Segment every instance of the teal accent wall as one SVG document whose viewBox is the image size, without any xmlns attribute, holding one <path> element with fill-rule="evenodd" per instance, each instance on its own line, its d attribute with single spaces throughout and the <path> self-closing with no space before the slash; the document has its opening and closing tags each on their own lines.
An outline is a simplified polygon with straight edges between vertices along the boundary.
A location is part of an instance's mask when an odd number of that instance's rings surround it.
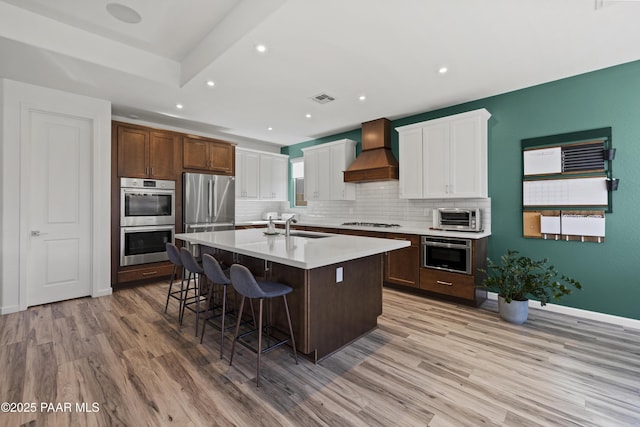
<svg viewBox="0 0 640 427">
<path fill-rule="evenodd" d="M 428 112 L 393 121 L 392 128 L 485 107 L 492 115 L 489 121 L 489 194 L 492 199 L 492 234 L 489 240 L 489 256 L 496 261 L 507 249 L 514 249 L 525 255 L 537 258 L 548 258 L 558 270 L 580 281 L 584 288 L 564 298 L 557 304 L 640 320 L 640 166 L 640 61 L 629 63 L 447 108 Z M 612 126 L 612 146 L 618 150 L 613 165 L 614 177 L 620 179 L 619 190 L 612 194 L 613 212 L 606 215 L 606 238 L 604 244 L 526 239 L 522 237 L 522 166 L 520 140 L 523 139 Z M 282 153 L 297 157 L 301 155 L 300 148 L 342 138 L 348 138 L 360 141 L 360 129 L 283 148 Z M 398 134 L 392 130 L 392 149 L 397 156 Z"/>
</svg>

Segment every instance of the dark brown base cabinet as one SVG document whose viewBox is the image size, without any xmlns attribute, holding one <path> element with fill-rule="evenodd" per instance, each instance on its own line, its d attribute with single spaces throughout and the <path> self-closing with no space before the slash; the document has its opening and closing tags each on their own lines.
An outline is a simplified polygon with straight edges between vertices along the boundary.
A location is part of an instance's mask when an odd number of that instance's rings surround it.
<svg viewBox="0 0 640 427">
<path fill-rule="evenodd" d="M 420 268 L 420 289 L 430 292 L 470 301 L 476 302 L 476 292 L 480 290 L 475 288 L 475 277 L 470 275 L 461 274 L 425 268 Z"/>
<path fill-rule="evenodd" d="M 401 285 L 406 287 L 419 288 L 420 244 L 420 236 L 410 234 L 377 232 L 371 231 L 342 229 L 306 226 L 293 226 L 297 229 L 302 229 L 306 231 L 313 231 L 340 234 L 355 235 L 360 236 L 392 239 L 407 240 L 411 242 L 411 246 L 387 253 L 384 257 L 384 280 L 385 284 Z"/>
<path fill-rule="evenodd" d="M 383 254 L 374 255 L 344 262 L 307 270 L 218 249 L 201 246 L 201 252 L 211 254 L 224 264 L 240 263 L 246 266 L 257 279 L 264 279 L 285 283 L 293 288 L 293 292 L 287 295 L 288 302 L 297 350 L 313 362 L 320 361 L 346 345 L 377 327 L 377 317 L 382 314 L 382 288 Z M 269 320 L 271 325 L 277 327 L 272 331 L 276 336 L 289 329 L 281 298 L 274 298 L 270 303 Z M 336 267 L 342 267 L 344 272 L 343 281 L 336 283 Z M 231 288 L 229 298 L 235 303 L 239 300 Z M 245 309 L 244 316 L 250 321 L 250 311 Z"/>
<path fill-rule="evenodd" d="M 291 319 L 298 351 L 314 362 L 318 362 L 376 328 L 378 316 L 382 315 L 382 283 L 383 255 L 379 254 L 332 265 L 306 270 L 271 262 L 267 279 L 289 284 L 294 291 L 287 295 L 288 303 L 291 308 Z M 282 331 L 287 331 L 287 319 L 283 316 L 285 312 L 280 299 L 273 299 L 272 324 Z M 336 267 L 342 267 L 344 271 L 343 282 L 335 283 Z"/>
<path fill-rule="evenodd" d="M 172 263 L 168 262 L 160 262 L 158 263 L 144 264 L 136 266 L 132 266 L 125 268 L 119 270 L 117 274 L 117 283 L 120 284 L 170 277 L 173 272 L 174 267 Z"/>
<path fill-rule="evenodd" d="M 310 231 L 384 238 L 407 240 L 411 241 L 412 246 L 387 253 L 384 258 L 384 284 L 399 289 L 403 289 L 418 294 L 451 300 L 474 306 L 478 306 L 487 299 L 486 290 L 476 288 L 484 278 L 477 268 L 486 268 L 487 246 L 488 238 L 476 239 L 472 241 L 473 246 L 472 275 L 454 273 L 433 269 L 421 268 L 421 253 L 420 236 L 411 234 L 391 233 L 306 226 L 294 226 L 294 228 Z"/>
<path fill-rule="evenodd" d="M 487 298 L 487 290 L 476 287 L 484 280 L 485 275 L 477 270 L 486 268 L 487 248 L 488 237 L 472 241 L 472 251 L 473 255 L 472 264 L 472 274 L 469 275 L 428 268 L 420 268 L 420 278 L 419 289 L 433 295 L 456 300 L 474 306 L 478 306 L 484 302 Z"/>
<path fill-rule="evenodd" d="M 386 238 L 403 240 L 407 240 L 411 242 L 411 246 L 393 251 L 389 252 L 385 257 L 385 271 L 384 282 L 417 288 L 420 282 L 419 270 L 420 258 L 420 236 L 414 235 L 409 235 L 393 234 L 387 233 Z"/>
</svg>

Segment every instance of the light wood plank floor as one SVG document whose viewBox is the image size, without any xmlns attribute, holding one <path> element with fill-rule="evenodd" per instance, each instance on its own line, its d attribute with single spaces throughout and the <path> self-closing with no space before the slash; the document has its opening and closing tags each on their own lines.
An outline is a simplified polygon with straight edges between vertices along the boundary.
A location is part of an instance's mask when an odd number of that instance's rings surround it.
<svg viewBox="0 0 640 427">
<path fill-rule="evenodd" d="M 288 348 L 281 348 L 264 356 L 262 388 L 255 388 L 255 354 L 241 347 L 232 367 L 219 358 L 218 331 L 209 327 L 203 346 L 194 335 L 192 313 L 186 313 L 183 328 L 177 328 L 177 303 L 172 301 L 167 315 L 163 313 L 166 283 L 118 291 L 109 297 L 85 298 L 30 308 L 24 312 L 0 316 L 0 402 L 36 403 L 35 413 L 0 413 L 0 425 L 89 426 L 232 426 L 421 426 L 469 426 L 490 425 L 523 426 L 640 426 L 640 331 L 532 309 L 529 322 L 520 327 L 500 321 L 493 306 L 475 309 L 384 289 L 384 310 L 378 329 L 317 365 L 303 359 L 295 366 Z M 50 402 L 61 406 L 42 409 L 40 404 Z M 78 411 L 75 403 L 86 403 L 85 411 Z M 69 412 L 62 406 L 66 401 L 73 405 Z"/>
</svg>

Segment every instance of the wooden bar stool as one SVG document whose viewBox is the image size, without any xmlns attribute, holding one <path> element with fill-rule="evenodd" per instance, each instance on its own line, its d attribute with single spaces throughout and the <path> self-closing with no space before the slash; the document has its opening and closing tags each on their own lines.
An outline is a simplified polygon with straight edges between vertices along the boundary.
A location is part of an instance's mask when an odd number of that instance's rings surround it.
<svg viewBox="0 0 640 427">
<path fill-rule="evenodd" d="M 220 341 L 220 358 L 223 359 L 224 334 L 227 328 L 225 328 L 225 319 L 227 311 L 226 299 L 227 297 L 227 285 L 231 284 L 230 280 L 226 275 L 219 262 L 210 254 L 204 254 L 202 258 L 204 273 L 209 281 L 209 287 L 207 293 L 206 307 L 211 308 L 212 300 L 214 292 L 214 285 L 221 285 L 223 289 L 221 312 L 218 316 L 212 314 L 204 320 L 201 334 L 200 343 L 202 343 L 205 332 L 207 321 L 217 317 L 221 317 L 221 323 L 220 328 L 221 332 Z"/>
<path fill-rule="evenodd" d="M 188 309 L 196 314 L 195 329 L 195 335 L 198 336 L 199 318 L 201 312 L 208 311 L 208 307 L 204 305 L 202 287 L 202 276 L 205 270 L 197 261 L 190 250 L 184 247 L 180 249 L 182 263 L 185 269 L 188 273 L 187 280 L 187 286 L 185 292 L 180 320 L 180 325 L 184 316 L 184 310 Z M 190 297 L 189 294 L 191 279 L 194 278 L 194 295 Z M 201 302 L 204 306 L 201 307 Z"/>
<path fill-rule="evenodd" d="M 236 292 L 242 296 L 239 311 L 239 313 L 243 312 L 245 300 L 246 298 L 259 300 L 259 312 L 257 329 L 244 333 L 239 338 L 239 332 L 241 316 L 239 315 L 237 321 L 231 350 L 230 361 L 230 366 L 232 364 L 236 342 L 239 341 L 248 348 L 257 353 L 256 378 L 256 385 L 260 387 L 260 370 L 261 354 L 269 351 L 289 341 L 290 340 L 296 364 L 298 363 L 295 341 L 292 328 L 290 313 L 287 302 L 286 295 L 293 291 L 291 287 L 281 283 L 269 281 L 263 281 L 257 282 L 252 273 L 244 266 L 237 264 L 233 264 L 230 269 L 231 282 Z M 263 304 L 264 300 L 274 298 L 279 296 L 283 297 L 288 324 L 290 338 L 278 341 L 264 349 L 262 347 L 263 323 Z M 250 346 L 238 339 L 255 332 L 258 332 L 258 344 L 257 349 Z"/>
<path fill-rule="evenodd" d="M 170 261 L 174 266 L 170 282 L 164 311 L 166 314 L 170 298 L 173 298 L 179 301 L 179 306 L 178 313 L 179 319 L 181 322 L 182 306 L 184 299 L 184 275 L 181 271 L 181 278 L 180 289 L 173 291 L 172 289 L 179 267 L 183 267 L 180 251 L 174 243 L 166 243 L 166 250 Z"/>
</svg>

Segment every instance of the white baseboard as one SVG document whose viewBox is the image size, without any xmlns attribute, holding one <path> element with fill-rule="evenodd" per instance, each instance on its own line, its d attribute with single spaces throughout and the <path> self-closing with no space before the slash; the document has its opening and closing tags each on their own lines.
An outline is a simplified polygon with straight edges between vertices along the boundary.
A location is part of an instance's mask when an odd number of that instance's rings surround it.
<svg viewBox="0 0 640 427">
<path fill-rule="evenodd" d="M 91 297 L 95 298 L 98 297 L 112 295 L 112 288 L 111 287 L 107 288 L 98 290 L 91 295 Z"/>
<path fill-rule="evenodd" d="M 0 315 L 10 314 L 13 313 L 21 311 L 19 306 L 17 305 L 12 305 L 14 306 L 10 306 L 0 307 Z M 112 289 L 110 286 L 109 288 L 101 289 L 99 290 L 95 293 L 90 296 L 92 297 L 98 297 L 112 295 Z"/>
<path fill-rule="evenodd" d="M 20 307 L 17 305 L 13 305 L 15 306 L 10 306 L 0 307 L 0 315 L 8 314 L 13 313 L 20 311 Z"/>
<path fill-rule="evenodd" d="M 593 320 L 599 321 L 636 329 L 640 329 L 640 320 L 639 320 L 612 315 L 586 310 L 549 303 L 542 307 L 539 301 L 529 300 L 529 307 L 583 318 Z M 497 300 L 498 293 L 493 292 L 488 292 L 487 295 L 488 299 L 493 300 Z"/>
</svg>

